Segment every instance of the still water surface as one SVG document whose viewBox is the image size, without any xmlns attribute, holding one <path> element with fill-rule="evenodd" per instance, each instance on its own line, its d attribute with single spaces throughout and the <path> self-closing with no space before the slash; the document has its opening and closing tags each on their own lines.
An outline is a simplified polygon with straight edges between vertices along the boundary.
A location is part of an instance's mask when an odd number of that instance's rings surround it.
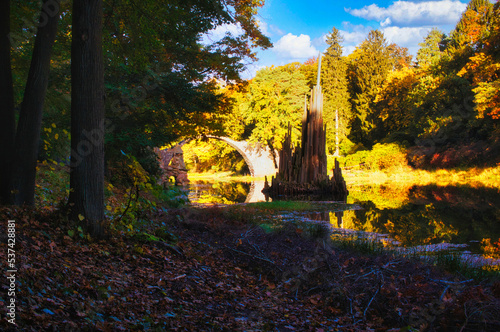
<svg viewBox="0 0 500 332">
<path fill-rule="evenodd" d="M 467 251 L 481 252 L 481 240 L 490 239 L 492 244 L 500 240 L 500 192 L 498 188 L 460 186 L 444 186 L 430 185 L 424 186 L 391 184 L 387 185 L 350 187 L 347 203 L 356 205 L 360 208 L 339 213 L 332 212 L 328 213 L 311 211 L 302 216 L 307 219 L 330 222 L 333 230 L 360 231 L 385 237 L 389 242 L 406 247 L 413 247 L 425 245 L 429 248 L 452 244 L 458 247 L 466 247 Z M 214 182 L 198 181 L 191 183 L 189 197 L 192 202 L 201 203 L 219 203 L 226 204 L 265 201 L 265 197 L 261 192 L 264 182 Z"/>
</svg>

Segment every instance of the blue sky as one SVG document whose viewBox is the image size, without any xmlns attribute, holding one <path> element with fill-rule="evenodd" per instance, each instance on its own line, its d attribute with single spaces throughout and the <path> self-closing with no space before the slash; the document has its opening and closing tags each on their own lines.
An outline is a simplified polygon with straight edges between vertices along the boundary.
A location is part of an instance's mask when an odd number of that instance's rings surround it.
<svg viewBox="0 0 500 332">
<path fill-rule="evenodd" d="M 373 29 L 381 30 L 389 43 L 394 43 L 407 48 L 411 54 L 415 55 L 421 43 L 430 30 L 435 27 L 447 34 L 452 30 L 458 21 L 468 2 L 459 0 L 391 1 L 374 0 L 370 1 L 353 0 L 342 2 L 327 0 L 290 0 L 286 1 L 274 0 L 266 0 L 264 7 L 260 9 L 258 16 L 260 27 L 273 43 L 275 47 L 265 51 L 259 50 L 257 55 L 260 59 L 257 63 L 251 64 L 242 76 L 249 79 L 261 68 L 273 65 L 278 66 L 297 61 L 303 62 L 328 48 L 324 38 L 334 26 L 339 30 L 344 39 L 344 53 L 348 54 L 360 43 L 365 39 L 369 31 Z M 221 27 L 213 35 L 229 31 L 238 33 L 239 27 Z"/>
</svg>

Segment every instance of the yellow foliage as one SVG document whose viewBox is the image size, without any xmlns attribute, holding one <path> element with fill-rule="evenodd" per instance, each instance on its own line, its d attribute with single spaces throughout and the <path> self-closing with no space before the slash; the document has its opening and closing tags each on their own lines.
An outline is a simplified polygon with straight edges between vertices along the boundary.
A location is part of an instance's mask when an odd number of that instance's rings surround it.
<svg viewBox="0 0 500 332">
<path fill-rule="evenodd" d="M 500 118 L 500 98 L 499 94 L 500 88 L 500 79 L 492 82 L 482 82 L 478 84 L 476 88 L 474 88 L 476 108 L 478 112 L 478 117 L 484 117 L 485 114 L 492 117 L 494 119 Z"/>
<path fill-rule="evenodd" d="M 496 242 L 492 244 L 490 238 L 486 238 L 481 241 L 481 243 L 482 249 L 486 258 L 499 259 L 500 257 L 500 239 Z"/>
</svg>

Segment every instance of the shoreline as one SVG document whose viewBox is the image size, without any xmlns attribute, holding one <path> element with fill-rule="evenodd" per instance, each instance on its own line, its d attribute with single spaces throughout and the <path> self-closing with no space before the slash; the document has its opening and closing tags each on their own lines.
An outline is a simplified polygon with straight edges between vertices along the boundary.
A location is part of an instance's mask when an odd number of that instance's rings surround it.
<svg viewBox="0 0 500 332">
<path fill-rule="evenodd" d="M 464 185 L 500 188 L 500 166 L 495 167 L 485 168 L 456 169 L 416 170 L 409 167 L 397 167 L 385 170 L 342 169 L 342 174 L 348 186 L 371 185 L 378 185 L 398 183 L 421 185 L 427 185 L 434 184 L 442 186 L 453 185 Z M 245 182 L 264 181 L 264 177 L 256 177 L 239 175 L 235 175 L 231 172 L 205 173 L 194 173 L 188 172 L 188 177 L 190 181 L 212 181 L 227 182 L 240 181 Z M 271 176 L 268 176 L 269 181 Z"/>
</svg>

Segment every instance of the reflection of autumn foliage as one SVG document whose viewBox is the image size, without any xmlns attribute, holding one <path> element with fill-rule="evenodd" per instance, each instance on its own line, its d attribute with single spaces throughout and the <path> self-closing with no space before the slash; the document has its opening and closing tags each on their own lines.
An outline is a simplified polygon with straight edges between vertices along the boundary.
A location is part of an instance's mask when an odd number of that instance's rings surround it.
<svg viewBox="0 0 500 332">
<path fill-rule="evenodd" d="M 196 202 L 200 204 L 231 204 L 244 202 L 248 194 L 250 186 L 250 183 L 236 182 L 238 183 L 228 182 L 219 182 L 213 183 L 201 181 L 197 181 L 192 190 L 193 194 L 196 198 Z M 206 187 L 198 193 L 197 186 Z"/>
<path fill-rule="evenodd" d="M 486 258 L 491 258 L 496 259 L 500 258 L 500 238 L 497 242 L 491 243 L 491 238 L 486 238 L 481 241 L 481 243 L 484 254 Z"/>
<path fill-rule="evenodd" d="M 342 227 L 352 229 L 385 234 L 407 246 L 427 244 L 436 244 L 441 242 L 458 243 L 466 243 L 471 240 L 498 236 L 500 229 L 496 202 L 500 201 L 500 192 L 495 188 L 477 188 L 454 186 L 437 186 L 415 186 L 405 193 L 401 191 L 397 192 L 403 196 L 396 201 L 402 204 L 392 205 L 380 197 L 390 200 L 390 195 L 386 194 L 382 196 L 377 193 L 381 191 L 373 191 L 373 196 L 366 195 L 360 200 L 354 202 L 362 206 L 364 210 L 346 211 L 344 214 Z M 390 192 L 390 187 L 385 189 Z"/>
</svg>

